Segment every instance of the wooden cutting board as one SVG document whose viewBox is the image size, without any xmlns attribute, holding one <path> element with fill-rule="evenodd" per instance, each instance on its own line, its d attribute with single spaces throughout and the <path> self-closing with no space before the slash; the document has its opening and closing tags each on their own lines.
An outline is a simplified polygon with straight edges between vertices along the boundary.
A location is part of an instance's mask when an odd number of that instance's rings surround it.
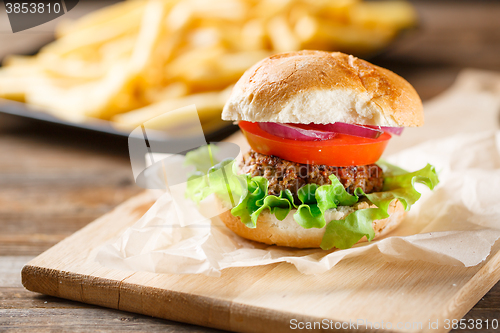
<svg viewBox="0 0 500 333">
<path fill-rule="evenodd" d="M 284 332 L 311 322 L 317 328 L 330 328 L 343 331 L 370 332 L 377 328 L 390 332 L 447 332 L 452 328 L 446 320 L 461 319 L 500 278 L 500 243 L 496 244 L 487 260 L 478 266 L 468 268 L 437 265 L 418 261 L 386 262 L 381 254 L 375 253 L 345 260 L 326 273 L 314 276 L 300 274 L 292 265 L 284 263 L 258 267 L 225 269 L 220 278 L 197 275 L 173 275 L 115 270 L 101 266 L 94 259 L 99 247 L 120 234 L 139 219 L 153 203 L 155 197 L 149 192 L 144 192 L 126 202 L 29 262 L 22 270 L 23 285 L 29 290 L 67 299 L 199 325 L 241 332 Z"/>
</svg>

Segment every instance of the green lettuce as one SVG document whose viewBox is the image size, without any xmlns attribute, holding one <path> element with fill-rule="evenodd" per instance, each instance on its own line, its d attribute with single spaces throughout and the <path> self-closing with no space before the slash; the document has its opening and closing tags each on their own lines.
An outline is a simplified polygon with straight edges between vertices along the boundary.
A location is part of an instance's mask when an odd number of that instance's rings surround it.
<svg viewBox="0 0 500 333">
<path fill-rule="evenodd" d="M 194 166 L 196 171 L 206 174 L 211 167 L 213 167 L 216 162 L 213 154 L 218 152 L 218 147 L 214 145 L 205 145 L 207 146 L 202 146 L 194 150 L 187 153 L 184 160 L 184 166 Z"/>
<path fill-rule="evenodd" d="M 409 172 L 383 161 L 377 163 L 384 171 L 384 185 L 382 191 L 366 194 L 358 187 L 352 195 L 347 192 L 342 184 L 335 175 L 330 175 L 331 184 L 319 186 L 315 184 L 308 184 L 300 188 L 297 193 L 299 204 L 295 203 L 292 194 L 289 190 L 282 191 L 279 196 L 268 195 L 268 180 L 263 177 L 237 174 L 233 159 L 227 159 L 216 164 L 210 154 L 211 150 L 203 147 L 191 152 L 186 155 L 186 165 L 195 165 L 196 171 L 188 180 L 186 195 L 197 203 L 213 193 L 226 202 L 231 204 L 231 213 L 236 216 L 249 228 L 255 228 L 258 217 L 264 210 L 268 210 L 279 220 L 283 220 L 293 208 L 297 210 L 292 216 L 298 224 L 307 229 L 312 228 L 322 228 L 326 226 L 321 246 L 325 250 L 333 248 L 346 249 L 351 247 L 365 236 L 369 241 L 373 239 L 375 235 L 372 225 L 373 220 L 383 219 L 389 216 L 388 210 L 392 201 L 399 200 L 406 211 L 422 196 L 415 188 L 415 183 L 421 183 L 432 189 L 439 183 L 437 174 L 433 166 L 429 165 L 415 172 Z M 351 206 L 359 202 L 360 198 L 365 198 L 377 208 L 356 210 L 342 220 L 325 221 L 325 211 L 341 206 Z M 215 164 L 208 168 L 207 159 Z"/>
<path fill-rule="evenodd" d="M 208 146 L 203 146 L 193 151 L 187 153 L 184 162 L 184 166 L 194 166 L 196 170 L 188 176 L 187 185 L 185 196 L 198 203 L 212 193 L 214 193 L 214 189 L 209 185 L 207 173 L 214 163 L 213 153 L 217 152 L 217 147 L 213 145 L 206 145 Z"/>
<path fill-rule="evenodd" d="M 192 175 L 188 177 L 187 183 L 187 187 L 185 192 L 185 196 L 190 199 L 196 203 L 198 203 L 209 195 L 214 192 L 209 185 L 207 176 L 203 173 L 199 171 L 195 171 Z"/>
</svg>

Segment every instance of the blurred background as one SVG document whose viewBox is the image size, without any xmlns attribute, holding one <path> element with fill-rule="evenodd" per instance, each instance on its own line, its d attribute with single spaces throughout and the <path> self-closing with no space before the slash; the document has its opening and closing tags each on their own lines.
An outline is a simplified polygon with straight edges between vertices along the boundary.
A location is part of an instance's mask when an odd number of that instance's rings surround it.
<svg viewBox="0 0 500 333">
<path fill-rule="evenodd" d="M 207 140 L 220 140 L 235 130 L 234 126 L 220 121 L 220 113 L 231 86 L 247 68 L 269 54 L 306 48 L 348 52 L 394 71 L 412 84 L 425 102 L 440 94 L 452 85 L 459 72 L 467 67 L 500 72 L 500 1 L 465 0 L 377 1 L 345 0 L 170 0 L 161 1 L 133 0 L 125 1 L 81 0 L 70 12 L 45 24 L 13 34 L 3 5 L 0 1 L 0 190 L 0 304 L 11 327 L 66 327 L 83 331 L 106 327 L 112 330 L 137 327 L 149 331 L 176 331 L 197 330 L 190 326 L 107 309 L 90 310 L 93 306 L 32 294 L 22 287 L 18 273 L 26 262 L 142 190 L 134 184 L 128 155 L 127 136 L 136 126 L 163 113 L 195 103 Z M 500 290 L 498 285 L 465 318 L 497 319 Z M 182 128 L 183 116 L 177 112 L 176 117 L 162 117 L 155 126 L 171 134 Z"/>
</svg>

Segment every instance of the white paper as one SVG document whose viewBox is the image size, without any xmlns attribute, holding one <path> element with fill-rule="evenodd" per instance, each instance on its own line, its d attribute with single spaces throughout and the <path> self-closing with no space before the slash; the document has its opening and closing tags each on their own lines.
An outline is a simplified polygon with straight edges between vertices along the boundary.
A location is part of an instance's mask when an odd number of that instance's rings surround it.
<svg viewBox="0 0 500 333">
<path fill-rule="evenodd" d="M 491 129 L 467 134 L 460 133 L 443 138 L 431 140 L 404 150 L 389 157 L 389 161 L 408 170 L 416 170 L 431 162 L 439 172 L 440 184 L 432 191 L 422 187 L 422 197 L 411 209 L 400 227 L 382 239 L 358 245 L 348 250 L 325 251 L 318 249 L 303 250 L 263 245 L 240 238 L 225 227 L 218 218 L 206 219 L 202 213 L 210 214 L 214 206 L 212 197 L 205 199 L 199 209 L 189 200 L 173 200 L 170 193 L 163 194 L 152 207 L 135 225 L 128 229 L 116 240 L 100 249 L 96 259 L 102 264 L 112 268 L 160 273 L 220 275 L 221 270 L 230 267 L 239 267 L 263 265 L 279 262 L 290 262 L 301 272 L 307 274 L 318 274 L 329 270 L 344 258 L 381 253 L 389 260 L 422 260 L 440 264 L 474 266 L 486 259 L 494 243 L 500 236 L 500 206 L 497 193 L 500 189 L 500 156 L 499 151 L 500 133 Z M 433 110 L 435 119 L 440 117 L 437 113 L 450 114 L 444 103 L 439 110 Z M 500 106 L 498 99 L 489 96 L 492 109 Z M 468 109 L 464 112 L 481 117 L 481 110 Z M 485 120 L 491 122 L 492 111 L 487 109 Z M 454 107 L 455 103 L 449 102 L 450 107 Z"/>
</svg>

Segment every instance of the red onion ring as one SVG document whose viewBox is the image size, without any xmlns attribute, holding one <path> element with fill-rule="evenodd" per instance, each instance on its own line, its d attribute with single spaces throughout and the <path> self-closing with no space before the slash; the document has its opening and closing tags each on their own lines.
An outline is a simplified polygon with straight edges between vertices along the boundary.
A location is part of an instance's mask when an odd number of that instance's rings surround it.
<svg viewBox="0 0 500 333">
<path fill-rule="evenodd" d="M 331 139 L 335 137 L 336 133 L 330 131 L 318 130 L 311 128 L 307 125 L 274 123 L 270 122 L 263 122 L 259 123 L 259 127 L 263 130 L 269 133 L 279 137 L 287 139 L 291 139 L 301 141 L 312 141 L 327 140 Z"/>
<path fill-rule="evenodd" d="M 269 133 L 283 138 L 304 141 L 328 140 L 333 138 L 337 133 L 373 139 L 378 138 L 384 131 L 399 136 L 403 131 L 404 127 L 397 127 L 375 126 L 350 124 L 338 122 L 331 124 L 287 124 L 267 122 L 263 122 L 258 125 L 265 131 Z"/>
<path fill-rule="evenodd" d="M 396 135 L 400 136 L 402 133 L 404 129 L 404 127 L 391 127 L 379 126 L 378 129 L 379 127 L 382 131 L 390 133 Z"/>
<path fill-rule="evenodd" d="M 309 126 L 314 128 L 320 130 L 328 131 L 338 133 L 355 136 L 367 138 L 374 139 L 378 138 L 383 132 L 382 130 L 376 128 L 361 126 L 363 125 L 348 124 L 346 123 L 336 122 L 332 124 L 309 124 Z"/>
</svg>

